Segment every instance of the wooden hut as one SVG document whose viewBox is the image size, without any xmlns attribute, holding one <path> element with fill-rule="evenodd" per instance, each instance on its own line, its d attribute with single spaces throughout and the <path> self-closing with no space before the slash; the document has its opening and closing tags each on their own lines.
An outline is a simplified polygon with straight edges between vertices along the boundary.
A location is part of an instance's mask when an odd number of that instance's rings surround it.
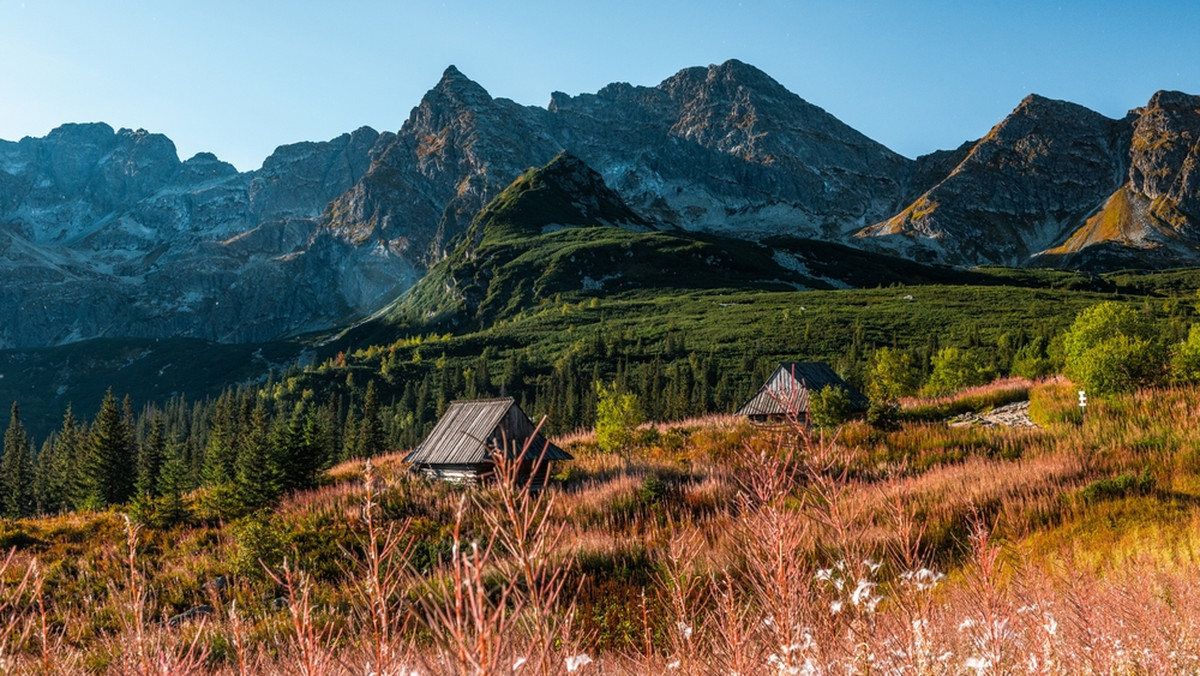
<svg viewBox="0 0 1200 676">
<path fill-rule="evenodd" d="M 867 397 L 840 378 L 828 365 L 818 362 L 790 362 L 780 364 L 755 396 L 738 410 L 737 415 L 746 415 L 752 423 L 763 424 L 780 423 L 793 418 L 807 424 L 809 420 L 808 408 L 810 395 L 829 386 L 843 387 L 849 395 L 852 412 L 863 413 L 869 405 Z"/>
<path fill-rule="evenodd" d="M 535 426 L 512 398 L 453 401 L 423 443 L 404 458 L 414 469 L 429 477 L 451 481 L 472 483 L 493 477 L 497 455 L 503 452 L 508 460 L 519 462 L 516 479 L 522 483 L 532 478 L 531 486 L 540 487 L 544 482 L 551 461 L 572 460 L 571 455 L 547 440 L 535 430 Z"/>
</svg>

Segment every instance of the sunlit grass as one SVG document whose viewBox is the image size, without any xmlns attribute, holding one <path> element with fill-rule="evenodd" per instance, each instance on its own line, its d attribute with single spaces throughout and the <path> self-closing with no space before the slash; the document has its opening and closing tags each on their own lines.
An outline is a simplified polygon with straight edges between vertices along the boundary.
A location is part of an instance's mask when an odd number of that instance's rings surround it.
<svg viewBox="0 0 1200 676">
<path fill-rule="evenodd" d="M 588 431 L 555 438 L 575 455 L 545 492 L 535 496 L 427 482 L 407 471 L 398 454 L 364 462 L 343 463 L 321 487 L 287 496 L 275 510 L 231 523 L 194 523 L 167 530 L 140 529 L 131 570 L 128 532 L 115 512 L 0 523 L 0 537 L 14 553 L 0 569 L 0 663 L 5 674 L 152 673 L 367 674 L 386 661 L 396 673 L 510 673 L 517 662 L 537 673 L 598 673 L 879 673 L 1193 673 L 1200 657 L 1200 603 L 1191 591 L 1200 580 L 1200 391 L 1194 388 L 1148 390 L 1090 404 L 1083 424 L 1070 416 L 1079 407 L 1072 383 L 1002 383 L 920 407 L 986 406 L 1024 389 L 1040 429 L 950 427 L 934 420 L 907 422 L 889 432 L 856 421 L 838 430 L 759 429 L 727 416 L 643 426 L 628 458 L 601 453 Z M 176 665 L 174 672 L 147 670 L 157 660 Z"/>
</svg>

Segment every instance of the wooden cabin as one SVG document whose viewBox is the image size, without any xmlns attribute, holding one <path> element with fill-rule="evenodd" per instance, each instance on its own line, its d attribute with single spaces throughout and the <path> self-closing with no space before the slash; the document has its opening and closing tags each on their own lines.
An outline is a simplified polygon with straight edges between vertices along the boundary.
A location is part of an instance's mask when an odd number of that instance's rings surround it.
<svg viewBox="0 0 1200 676">
<path fill-rule="evenodd" d="M 428 477 L 455 482 L 472 483 L 493 478 L 497 454 L 504 453 L 507 460 L 519 462 L 516 479 L 520 484 L 532 479 L 529 485 L 539 488 L 543 485 L 551 462 L 573 459 L 571 455 L 550 442 L 537 431 L 533 423 L 512 398 L 465 400 L 452 402 L 426 439 L 404 458 L 413 468 Z"/>
<path fill-rule="evenodd" d="M 810 394 L 829 386 L 844 387 L 849 394 L 852 411 L 858 413 L 865 412 L 869 405 L 867 397 L 844 381 L 826 364 L 819 362 L 790 362 L 780 364 L 755 396 L 737 411 L 737 415 L 746 415 L 754 424 L 769 424 L 780 423 L 793 419 L 809 424 L 808 406 Z"/>
</svg>

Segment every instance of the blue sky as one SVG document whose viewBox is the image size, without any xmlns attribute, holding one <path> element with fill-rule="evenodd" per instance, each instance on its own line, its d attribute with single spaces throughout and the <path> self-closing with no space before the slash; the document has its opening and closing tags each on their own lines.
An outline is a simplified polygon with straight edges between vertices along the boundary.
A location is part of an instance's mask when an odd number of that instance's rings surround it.
<svg viewBox="0 0 1200 676">
<path fill-rule="evenodd" d="M 912 2 L 853 0 L 810 2 L 806 0 L 555 2 L 265 2 L 212 0 L 189 2 L 0 0 L 0 140 L 43 135 L 62 122 L 104 121 L 116 127 L 144 128 L 171 136 L 182 159 L 207 150 L 245 170 L 256 168 L 277 145 L 304 140 L 324 140 L 363 125 L 396 131 L 448 64 L 453 64 L 496 96 L 544 107 L 552 91 L 593 92 L 614 80 L 652 86 L 683 68 L 737 58 L 758 66 L 791 90 L 878 141 L 910 157 L 980 137 L 1031 92 L 1079 103 L 1115 118 L 1144 103 L 1159 88 L 1200 93 L 1200 2 L 1044 2 L 972 0 Z"/>
</svg>

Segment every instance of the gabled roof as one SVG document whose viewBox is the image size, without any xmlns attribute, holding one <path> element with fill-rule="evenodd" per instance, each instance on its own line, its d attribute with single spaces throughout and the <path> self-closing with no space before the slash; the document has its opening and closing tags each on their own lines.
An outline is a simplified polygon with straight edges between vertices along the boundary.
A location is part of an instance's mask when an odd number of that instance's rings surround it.
<svg viewBox="0 0 1200 676">
<path fill-rule="evenodd" d="M 757 395 L 739 409 L 736 415 L 785 415 L 789 413 L 803 414 L 808 412 L 809 392 L 817 392 L 828 386 L 844 387 L 849 394 L 852 410 L 863 411 L 869 406 L 869 401 L 863 394 L 844 381 L 826 364 L 819 362 L 788 362 L 780 365 L 760 389 Z"/>
<path fill-rule="evenodd" d="M 414 464 L 446 464 L 455 465 L 478 464 L 490 461 L 494 450 L 507 445 L 510 458 L 525 447 L 525 459 L 536 460 L 539 456 L 547 460 L 571 460 L 572 456 L 549 442 L 539 433 L 535 433 L 534 425 L 512 398 L 453 401 L 423 443 L 405 457 L 405 461 Z"/>
</svg>

